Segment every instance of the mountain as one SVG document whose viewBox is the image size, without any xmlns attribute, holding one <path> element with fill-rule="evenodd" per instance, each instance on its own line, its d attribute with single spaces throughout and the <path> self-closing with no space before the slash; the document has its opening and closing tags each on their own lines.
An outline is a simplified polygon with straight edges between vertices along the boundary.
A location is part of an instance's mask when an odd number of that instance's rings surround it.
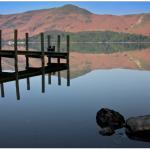
<svg viewBox="0 0 150 150">
<path fill-rule="evenodd" d="M 0 27 L 3 31 L 3 35 L 5 39 L 12 39 L 13 35 L 13 30 L 18 28 L 19 32 L 19 38 L 24 38 L 24 33 L 29 32 L 31 37 L 32 36 L 36 35 L 42 32 L 43 32 L 55 30 L 69 32 L 93 31 L 110 31 L 119 32 L 132 33 L 146 35 L 150 35 L 150 15 L 149 13 L 145 14 L 127 15 L 122 16 L 108 15 L 102 15 L 94 14 L 88 11 L 77 6 L 71 5 L 64 5 L 66 6 L 55 8 L 47 9 L 31 11 L 26 12 L 22 13 L 7 15 L 0 15 Z"/>
</svg>

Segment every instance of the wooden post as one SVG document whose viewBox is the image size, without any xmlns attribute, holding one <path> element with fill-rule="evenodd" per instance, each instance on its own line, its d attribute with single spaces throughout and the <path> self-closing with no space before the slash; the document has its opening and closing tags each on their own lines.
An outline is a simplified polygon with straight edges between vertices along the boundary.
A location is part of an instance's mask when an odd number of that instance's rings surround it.
<svg viewBox="0 0 150 150">
<path fill-rule="evenodd" d="M 5 96 L 4 89 L 4 85 L 5 84 L 1 83 L 1 97 L 4 97 Z"/>
<path fill-rule="evenodd" d="M 67 65 L 69 65 L 69 58 L 70 46 L 70 37 L 71 36 L 67 35 Z"/>
<path fill-rule="evenodd" d="M 16 90 L 17 100 L 21 99 L 20 98 L 19 86 L 18 73 L 18 54 L 17 56 L 18 50 L 17 43 L 18 35 L 18 31 L 16 30 L 14 30 L 14 43 L 15 57 L 14 55 L 15 59 L 15 69 L 16 83 Z"/>
<path fill-rule="evenodd" d="M 20 100 L 20 96 L 19 83 L 18 76 L 16 79 L 16 90 L 17 100 Z"/>
<path fill-rule="evenodd" d="M 61 38 L 60 40 L 60 35 L 58 35 L 57 38 L 57 52 L 60 52 L 60 42 Z M 61 85 L 61 75 L 59 70 L 58 73 L 58 85 Z M 60 63 L 60 58 L 57 58 L 57 62 L 59 66 Z"/>
<path fill-rule="evenodd" d="M 44 70 L 45 65 L 44 54 L 44 35 L 45 34 L 41 33 L 41 53 L 42 51 L 41 55 L 41 59 L 42 73 L 42 93 L 46 92 L 45 91 L 45 68 Z"/>
<path fill-rule="evenodd" d="M 4 85 L 5 84 L 1 83 L 1 96 L 4 97 L 5 96 L 4 91 Z M 2 30 L 0 30 L 0 52 L 2 49 Z M 1 60 L 2 57 L 0 55 L 0 72 L 2 72 L 2 58 Z"/>
<path fill-rule="evenodd" d="M 45 70 L 43 66 L 42 69 L 42 93 L 45 93 Z"/>
<path fill-rule="evenodd" d="M 31 78 L 27 77 L 27 90 L 30 90 L 30 79 Z"/>
<path fill-rule="evenodd" d="M 48 47 L 52 46 L 51 45 L 51 36 L 49 34 L 47 37 Z"/>
<path fill-rule="evenodd" d="M 41 56 L 41 63 L 42 67 L 45 65 L 44 62 L 45 64 L 44 59 L 44 35 L 45 34 L 41 33 L 41 53 L 42 51 Z"/>
<path fill-rule="evenodd" d="M 26 33 L 25 36 L 26 41 L 25 42 L 26 51 L 30 51 L 29 50 L 28 38 L 28 36 L 29 38 L 28 33 Z M 29 65 L 29 59 L 27 55 L 26 57 L 26 69 L 28 69 Z"/>
<path fill-rule="evenodd" d="M 0 51 L 2 48 L 2 30 L 0 30 Z"/>
<path fill-rule="evenodd" d="M 47 37 L 47 41 L 48 45 L 46 46 L 48 46 L 47 50 L 50 51 L 50 49 L 49 49 L 51 45 L 51 36 L 49 34 Z M 51 73 L 49 73 L 48 76 L 48 84 L 51 84 Z M 51 63 L 51 57 L 48 57 L 48 65 L 52 64 Z"/>
<path fill-rule="evenodd" d="M 51 84 L 51 73 L 49 73 L 48 76 L 48 84 Z"/>
<path fill-rule="evenodd" d="M 51 43 L 51 38 L 49 34 L 47 37 L 47 44 L 48 42 L 47 48 L 48 46 L 47 50 L 50 51 Z M 48 63 L 50 66 L 51 61 L 51 57 L 48 57 Z"/>
<path fill-rule="evenodd" d="M 67 35 L 67 86 L 70 86 L 70 70 L 69 63 L 69 59 L 70 45 L 70 37 L 71 36 Z"/>
<path fill-rule="evenodd" d="M 29 40 L 28 41 L 29 36 L 27 32 L 25 35 L 25 40 L 26 38 L 25 43 L 26 50 L 28 53 L 29 49 L 29 42 L 28 44 Z M 27 90 L 30 90 L 30 79 L 31 78 L 27 77 Z M 30 57 L 26 56 L 26 69 L 30 68 L 29 67 L 29 58 Z"/>
<path fill-rule="evenodd" d="M 2 30 L 0 30 L 0 50 L 2 50 Z M 2 71 L 2 65 L 1 62 L 2 64 L 1 59 L 1 55 L 0 57 L 0 71 Z"/>
<path fill-rule="evenodd" d="M 17 45 L 18 31 L 16 30 L 14 30 L 14 44 L 15 58 L 15 72 L 18 72 L 18 57 L 17 52 L 18 50 Z"/>
<path fill-rule="evenodd" d="M 58 73 L 58 85 L 61 85 L 61 74 L 59 70 Z"/>
<path fill-rule="evenodd" d="M 57 38 L 57 52 L 60 52 L 60 35 L 58 35 Z M 57 59 L 58 65 L 60 62 L 60 58 Z"/>
<path fill-rule="evenodd" d="M 67 73 L 67 86 L 70 86 L 70 68 L 68 66 Z"/>
</svg>

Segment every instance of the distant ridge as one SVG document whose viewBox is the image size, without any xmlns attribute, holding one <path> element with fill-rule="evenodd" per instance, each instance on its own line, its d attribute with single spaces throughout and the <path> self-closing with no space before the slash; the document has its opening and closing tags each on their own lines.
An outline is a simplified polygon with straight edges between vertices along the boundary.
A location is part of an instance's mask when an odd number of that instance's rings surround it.
<svg viewBox="0 0 150 150">
<path fill-rule="evenodd" d="M 15 14 L 9 15 L 0 15 L 0 29 L 3 30 L 3 36 L 7 39 L 11 39 L 13 36 L 13 32 L 11 32 L 15 29 L 19 29 L 19 38 L 24 38 L 24 33 L 29 32 L 31 37 L 32 36 L 36 35 L 42 32 L 51 31 L 55 30 L 69 32 L 95 31 L 107 31 L 122 32 L 129 33 L 146 35 L 150 36 L 150 13 L 143 14 L 118 16 L 112 15 L 102 15 L 94 14 L 87 10 L 74 5 L 69 4 L 61 7 L 39 10 L 35 10 L 22 13 Z"/>
</svg>

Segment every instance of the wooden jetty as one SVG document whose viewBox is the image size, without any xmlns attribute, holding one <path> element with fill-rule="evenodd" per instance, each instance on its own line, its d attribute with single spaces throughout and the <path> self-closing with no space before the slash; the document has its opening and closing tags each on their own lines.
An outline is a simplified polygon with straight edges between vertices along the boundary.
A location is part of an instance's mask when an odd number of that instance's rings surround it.
<svg viewBox="0 0 150 150">
<path fill-rule="evenodd" d="M 66 41 L 67 48 L 66 52 L 60 52 L 60 41 L 61 39 L 59 34 L 57 37 L 57 51 L 55 51 L 55 46 L 51 46 L 50 37 L 50 35 L 47 36 L 47 43 L 48 43 L 47 47 L 47 51 L 44 50 L 44 34 L 42 33 L 40 34 L 41 44 L 41 51 L 30 51 L 29 48 L 29 36 L 27 32 L 25 35 L 25 49 L 24 51 L 20 50 L 18 50 L 18 31 L 14 29 L 14 51 L 12 50 L 6 50 L 2 49 L 2 32 L 0 29 L 0 76 L 1 92 L 1 96 L 4 97 L 4 83 L 12 81 L 16 81 L 16 93 L 18 101 L 20 99 L 19 84 L 19 79 L 27 79 L 27 90 L 31 89 L 30 88 L 30 82 L 29 78 L 35 76 L 42 75 L 42 91 L 44 94 L 45 90 L 45 74 L 48 74 L 48 83 L 51 84 L 51 74 L 57 72 L 58 72 L 58 85 L 61 85 L 61 76 L 60 71 L 65 70 L 67 70 L 67 86 L 70 86 L 70 79 L 69 60 L 70 38 L 68 34 L 66 38 L 67 42 Z M 10 58 L 14 58 L 14 68 L 15 68 L 14 72 L 3 72 L 2 67 L 2 57 Z M 18 56 L 21 55 L 25 56 L 26 60 L 26 65 L 25 70 L 21 71 L 18 71 Z M 29 58 L 37 58 L 41 59 L 41 67 L 35 68 L 29 66 Z M 57 59 L 57 63 L 52 63 L 51 60 L 53 58 Z M 60 59 L 66 59 L 66 63 L 61 63 Z M 45 62 L 45 55 L 48 59 L 48 63 L 46 65 Z"/>
</svg>

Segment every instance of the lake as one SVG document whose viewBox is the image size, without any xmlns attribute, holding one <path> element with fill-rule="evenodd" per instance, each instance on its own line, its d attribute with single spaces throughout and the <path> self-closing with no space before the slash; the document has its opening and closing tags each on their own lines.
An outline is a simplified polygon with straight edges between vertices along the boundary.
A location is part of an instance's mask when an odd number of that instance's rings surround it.
<svg viewBox="0 0 150 150">
<path fill-rule="evenodd" d="M 96 114 L 101 108 L 105 107 L 119 112 L 126 118 L 142 115 L 150 114 L 150 72 L 146 71 L 122 69 L 112 69 L 104 70 L 94 70 L 86 74 L 84 74 L 75 78 L 71 78 L 70 82 L 70 86 L 67 86 L 67 80 L 63 76 L 61 79 L 61 87 L 58 83 L 58 79 L 56 75 L 52 75 L 52 83 L 48 85 L 48 78 L 46 75 L 45 88 L 45 93 L 41 93 L 41 76 L 34 77 L 30 78 L 30 90 L 26 90 L 26 79 L 19 80 L 21 100 L 16 100 L 15 81 L 4 83 L 5 97 L 0 98 L 0 147 L 28 147 L 50 147 L 75 148 L 82 147 L 86 148 L 95 147 L 138 147 L 150 147 L 150 143 L 148 142 L 138 141 L 130 139 L 126 136 L 124 129 L 118 129 L 114 135 L 110 136 L 103 136 L 99 134 L 99 128 L 96 122 Z"/>
</svg>

